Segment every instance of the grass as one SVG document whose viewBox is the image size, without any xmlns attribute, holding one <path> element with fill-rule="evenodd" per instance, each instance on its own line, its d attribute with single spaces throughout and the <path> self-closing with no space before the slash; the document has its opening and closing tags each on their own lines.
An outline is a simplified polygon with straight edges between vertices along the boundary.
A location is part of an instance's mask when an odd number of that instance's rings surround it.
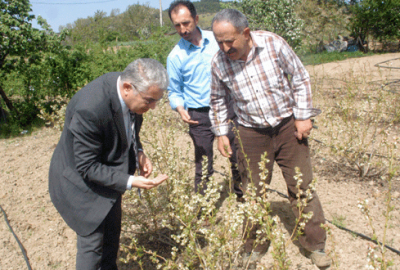
<svg viewBox="0 0 400 270">
<path fill-rule="evenodd" d="M 364 53 L 360 51 L 355 51 L 357 52 L 335 52 L 327 53 L 329 52 L 313 53 L 308 53 L 299 55 L 300 58 L 304 65 L 317 65 L 325 63 L 340 61 L 345 60 L 349 58 L 356 58 L 375 55 L 377 53 L 368 52 L 370 53 Z"/>
<path fill-rule="evenodd" d="M 333 214 L 333 219 L 332 224 L 336 225 L 337 226 L 346 227 L 345 221 L 346 219 L 346 217 L 342 215 L 335 214 L 334 216 Z"/>
</svg>

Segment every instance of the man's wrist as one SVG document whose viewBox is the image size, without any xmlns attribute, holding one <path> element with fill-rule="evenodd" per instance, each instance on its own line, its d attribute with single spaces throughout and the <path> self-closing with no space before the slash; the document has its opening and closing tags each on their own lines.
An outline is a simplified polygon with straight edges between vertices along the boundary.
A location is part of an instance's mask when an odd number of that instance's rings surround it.
<svg viewBox="0 0 400 270">
<path fill-rule="evenodd" d="M 129 176 L 127 184 L 127 190 L 131 190 L 132 188 L 132 184 L 135 179 L 135 177 L 131 175 L 132 176 Z"/>
<path fill-rule="evenodd" d="M 184 110 L 185 110 L 184 106 L 180 105 L 176 107 L 176 111 L 179 113 Z"/>
</svg>

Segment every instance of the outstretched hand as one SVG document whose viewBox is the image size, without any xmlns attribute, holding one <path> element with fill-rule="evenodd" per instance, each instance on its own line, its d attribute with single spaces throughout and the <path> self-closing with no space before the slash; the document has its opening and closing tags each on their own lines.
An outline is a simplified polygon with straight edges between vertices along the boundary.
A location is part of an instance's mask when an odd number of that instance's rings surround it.
<svg viewBox="0 0 400 270">
<path fill-rule="evenodd" d="M 184 122 L 190 124 L 199 124 L 199 122 L 197 121 L 192 120 L 187 110 L 185 110 L 182 106 L 178 106 L 177 109 L 177 110 L 181 117 Z"/>
<path fill-rule="evenodd" d="M 159 185 L 169 178 L 167 177 L 169 176 L 163 174 L 159 175 L 156 178 L 152 179 L 148 179 L 142 176 L 135 176 L 134 179 L 132 183 L 132 187 L 135 187 L 145 189 L 150 189 L 155 187 Z"/>
</svg>

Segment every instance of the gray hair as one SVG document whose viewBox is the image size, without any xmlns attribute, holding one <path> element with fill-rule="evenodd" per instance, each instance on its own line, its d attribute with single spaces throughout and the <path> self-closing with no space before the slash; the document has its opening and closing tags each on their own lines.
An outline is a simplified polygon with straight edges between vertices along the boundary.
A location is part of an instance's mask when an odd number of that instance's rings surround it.
<svg viewBox="0 0 400 270">
<path fill-rule="evenodd" d="M 142 58 L 136 60 L 132 62 L 126 67 L 121 76 L 121 81 L 124 82 L 128 81 L 134 85 L 139 92 L 145 92 L 152 86 L 156 86 L 164 91 L 166 90 L 169 84 L 169 81 L 167 72 L 163 65 L 156 60 L 148 58 Z"/>
<path fill-rule="evenodd" d="M 248 22 L 248 21 L 245 15 L 239 11 L 235 9 L 223 9 L 216 14 L 213 19 L 211 24 L 212 28 L 215 22 L 227 22 L 233 25 L 237 31 L 241 33 L 246 27 L 249 27 Z"/>
</svg>

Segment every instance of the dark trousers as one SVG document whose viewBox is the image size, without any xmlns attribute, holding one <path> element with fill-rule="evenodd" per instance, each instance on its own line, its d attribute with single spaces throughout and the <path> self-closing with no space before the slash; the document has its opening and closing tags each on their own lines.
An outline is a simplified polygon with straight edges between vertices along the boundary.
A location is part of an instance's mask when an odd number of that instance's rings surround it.
<svg viewBox="0 0 400 270">
<path fill-rule="evenodd" d="M 294 136 L 295 129 L 293 116 L 285 119 L 275 128 L 268 128 L 258 129 L 239 126 L 239 132 L 243 147 L 248 159 L 250 159 L 251 178 L 256 188 L 259 196 L 261 188 L 259 184 L 261 180 L 259 175 L 260 171 L 258 163 L 261 158 L 261 154 L 267 151 L 267 158 L 271 161 L 266 165 L 269 172 L 266 181 L 267 185 L 271 182 L 274 160 L 279 165 L 282 171 L 287 187 L 292 210 L 296 217 L 299 218 L 298 210 L 296 207 L 297 202 L 296 195 L 297 193 L 295 175 L 295 167 L 299 168 L 302 174 L 302 178 L 303 182 L 300 187 L 303 190 L 307 190 L 313 178 L 308 142 L 307 139 L 300 141 Z M 313 216 L 305 226 L 303 235 L 299 239 L 300 244 L 306 249 L 310 251 L 324 249 L 326 238 L 326 231 L 319 226 L 325 222 L 322 207 L 316 192 L 314 192 L 312 197 L 303 213 L 313 212 Z M 249 177 L 243 152 L 239 150 L 238 155 L 239 169 L 243 183 L 243 190 L 246 190 L 249 183 Z M 245 252 L 251 251 L 253 244 L 257 227 L 253 224 L 249 239 L 245 242 Z M 264 251 L 265 246 L 260 245 L 255 251 Z M 236 138 L 235 142 L 238 146 L 238 141 Z"/>
<path fill-rule="evenodd" d="M 118 250 L 119 250 L 119 241 L 121 229 L 121 196 L 120 196 L 100 226 L 91 234 L 87 236 L 77 236 L 77 246 L 76 269 L 79 270 L 118 270 L 116 263 Z"/>
<path fill-rule="evenodd" d="M 188 111 L 192 120 L 200 122 L 198 124 L 189 126 L 189 133 L 194 143 L 195 155 L 195 192 L 199 192 L 203 194 L 207 187 L 207 183 L 210 176 L 214 173 L 213 164 L 213 144 L 215 136 L 211 129 L 211 124 L 209 116 L 209 106 L 197 109 L 189 109 Z M 242 195 L 242 191 L 239 187 L 241 182 L 239 172 L 237 166 L 236 148 L 234 144 L 234 133 L 231 129 L 228 135 L 232 148 L 232 154 L 230 159 L 232 176 L 232 189 L 240 198 Z M 208 160 L 207 171 L 207 175 L 204 182 L 202 180 L 202 168 L 203 156 L 207 156 Z M 235 122 L 236 118 L 230 119 Z"/>
</svg>

